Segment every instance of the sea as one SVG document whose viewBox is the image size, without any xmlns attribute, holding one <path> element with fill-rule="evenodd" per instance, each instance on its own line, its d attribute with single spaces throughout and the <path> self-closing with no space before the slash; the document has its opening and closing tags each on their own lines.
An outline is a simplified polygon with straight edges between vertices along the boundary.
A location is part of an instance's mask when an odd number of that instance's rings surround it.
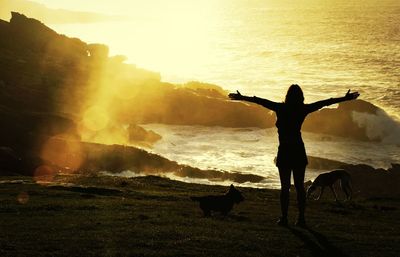
<svg viewBox="0 0 400 257">
<path fill-rule="evenodd" d="M 301 0 L 297 1 L 281 0 L 174 0 L 124 1 L 114 0 L 112 8 L 107 8 L 106 1 L 101 1 L 103 11 L 115 18 L 96 23 L 77 24 L 49 24 L 58 32 L 87 41 L 107 44 L 110 48 L 111 55 L 125 55 L 128 62 L 149 70 L 160 72 L 163 81 L 177 83 L 198 81 L 216 84 L 229 91 L 240 90 L 243 94 L 254 95 L 281 102 L 289 85 L 296 83 L 303 88 L 306 102 L 344 95 L 350 89 L 360 92 L 360 98 L 381 107 L 387 114 L 386 119 L 374 118 L 364 121 L 369 124 L 369 132 L 389 131 L 391 140 L 380 142 L 363 142 L 330 136 L 328 140 L 322 135 L 303 132 L 308 154 L 354 164 L 362 163 L 377 167 L 388 168 L 392 162 L 400 163 L 400 127 L 398 122 L 400 115 L 400 0 Z M 177 162 L 205 169 L 214 169 L 262 175 L 267 178 L 265 182 L 254 186 L 275 188 L 279 186 L 277 170 L 273 162 L 277 147 L 277 129 L 207 127 L 193 126 L 174 126 L 159 124 L 144 124 L 145 128 L 153 130 L 164 137 L 150 150 Z M 312 179 L 322 171 L 308 170 L 305 179 Z"/>
</svg>

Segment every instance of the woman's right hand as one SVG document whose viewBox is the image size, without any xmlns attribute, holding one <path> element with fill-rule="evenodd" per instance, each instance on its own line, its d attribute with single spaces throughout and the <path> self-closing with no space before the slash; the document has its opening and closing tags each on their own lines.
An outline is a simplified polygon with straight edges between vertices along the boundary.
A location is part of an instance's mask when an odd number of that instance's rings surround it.
<svg viewBox="0 0 400 257">
<path fill-rule="evenodd" d="M 350 92 L 350 89 L 349 89 L 345 96 L 346 99 L 348 100 L 352 100 L 357 98 L 360 94 L 357 92 Z"/>
<path fill-rule="evenodd" d="M 232 100 L 242 100 L 243 98 L 243 97 L 239 91 L 237 89 L 237 93 L 231 93 L 227 96 Z"/>
</svg>

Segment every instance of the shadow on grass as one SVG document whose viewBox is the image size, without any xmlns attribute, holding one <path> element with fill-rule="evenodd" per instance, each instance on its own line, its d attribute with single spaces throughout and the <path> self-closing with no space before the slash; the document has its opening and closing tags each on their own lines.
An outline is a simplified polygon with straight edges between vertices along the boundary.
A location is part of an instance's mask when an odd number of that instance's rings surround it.
<svg viewBox="0 0 400 257">
<path fill-rule="evenodd" d="M 330 243 L 326 236 L 320 233 L 309 228 L 305 230 L 301 230 L 289 227 L 288 229 L 305 244 L 305 247 L 311 251 L 312 256 L 318 257 L 322 256 L 333 257 L 348 257 L 348 255 Z M 304 232 L 308 230 L 309 234 Z"/>
<path fill-rule="evenodd" d="M 251 219 L 243 215 L 231 214 L 227 216 L 228 218 L 233 220 L 239 222 L 249 221 Z"/>
<path fill-rule="evenodd" d="M 202 218 L 209 219 L 211 219 L 223 221 L 229 221 L 242 222 L 251 220 L 251 219 L 245 216 L 241 215 L 234 214 L 230 214 L 226 215 L 226 216 L 219 213 L 214 213 L 210 216 L 206 216 L 202 215 Z"/>
</svg>

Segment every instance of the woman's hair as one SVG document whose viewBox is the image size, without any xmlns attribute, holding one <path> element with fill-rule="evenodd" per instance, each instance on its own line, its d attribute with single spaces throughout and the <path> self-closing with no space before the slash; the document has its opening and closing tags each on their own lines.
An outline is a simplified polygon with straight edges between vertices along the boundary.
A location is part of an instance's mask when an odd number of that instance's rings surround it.
<svg viewBox="0 0 400 257">
<path fill-rule="evenodd" d="M 299 85 L 295 84 L 292 84 L 288 89 L 285 99 L 285 103 L 291 105 L 296 105 L 303 104 L 304 102 L 304 97 L 303 92 Z"/>
</svg>

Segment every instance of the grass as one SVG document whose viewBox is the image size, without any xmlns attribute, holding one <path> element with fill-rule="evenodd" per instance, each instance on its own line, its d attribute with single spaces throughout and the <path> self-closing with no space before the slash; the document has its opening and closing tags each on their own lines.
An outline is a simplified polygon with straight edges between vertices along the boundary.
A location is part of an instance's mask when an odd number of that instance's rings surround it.
<svg viewBox="0 0 400 257">
<path fill-rule="evenodd" d="M 232 212 L 226 217 L 216 214 L 209 218 L 204 218 L 196 203 L 188 198 L 192 195 L 220 194 L 226 191 L 226 187 L 189 184 L 151 176 L 128 179 L 108 177 L 67 177 L 68 182 L 72 182 L 77 186 L 43 185 L 35 183 L 29 178 L 2 177 L 10 182 L 0 184 L 0 256 L 257 256 L 397 256 L 400 251 L 400 199 L 357 199 L 352 202 L 338 205 L 328 198 L 318 202 L 313 201 L 308 204 L 307 216 L 310 229 L 300 229 L 292 225 L 287 228 L 277 226 L 275 222 L 280 212 L 278 191 L 249 188 L 240 188 L 246 198 L 245 202 L 235 206 Z M 296 216 L 295 193 L 291 194 L 290 221 L 294 221 Z M 9 179 L 24 179 L 25 183 L 11 183 Z M 66 177 L 61 177 L 57 180 L 65 183 Z"/>
</svg>

